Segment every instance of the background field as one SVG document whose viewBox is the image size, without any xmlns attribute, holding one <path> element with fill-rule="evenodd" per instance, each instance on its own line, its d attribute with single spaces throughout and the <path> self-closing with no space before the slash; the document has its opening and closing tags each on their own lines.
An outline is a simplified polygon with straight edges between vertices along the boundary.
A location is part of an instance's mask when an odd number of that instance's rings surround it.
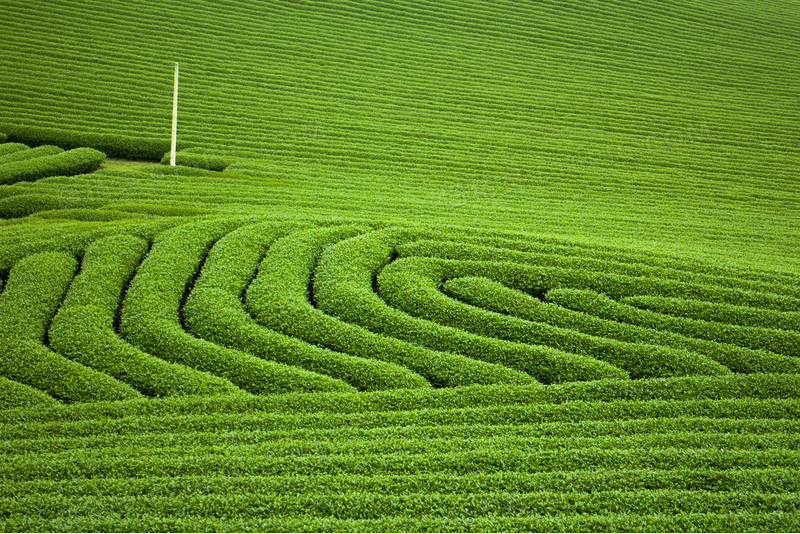
<svg viewBox="0 0 800 534">
<path fill-rule="evenodd" d="M 799 530 L 800 492 L 797 482 L 800 348 L 800 2 L 544 2 L 157 2 L 7 2 L 0 4 L 4 29 L 0 52 L 0 153 L 0 523 L 3 530 L 549 530 Z M 115 158 L 93 173 L 42 178 L 19 171 L 44 153 L 53 161 L 68 157 L 43 145 L 96 148 Z M 158 165 L 169 143 L 173 62 L 180 62 L 179 168 Z"/>
<path fill-rule="evenodd" d="M 465 220 L 586 239 L 619 240 L 626 245 L 797 270 L 799 111 L 797 84 L 798 3 L 794 2 L 711 2 L 625 3 L 587 2 L 568 7 L 557 2 L 467 3 L 344 2 L 211 5 L 162 2 L 144 9 L 139 3 L 52 2 L 42 5 L 9 1 L 2 5 L 7 22 L 0 68 L 4 79 L 0 132 L 13 125 L 169 139 L 172 61 L 182 63 L 181 141 L 212 152 L 260 158 L 266 173 L 305 181 L 346 174 L 348 183 L 370 183 L 376 200 L 395 205 L 394 189 L 381 184 L 412 181 L 430 195 L 445 199 Z M 414 205 L 420 194 L 408 199 L 413 217 L 432 216 Z M 514 217 L 520 207 L 534 206 L 536 212 Z M 477 218 L 465 208 L 478 206 Z"/>
</svg>

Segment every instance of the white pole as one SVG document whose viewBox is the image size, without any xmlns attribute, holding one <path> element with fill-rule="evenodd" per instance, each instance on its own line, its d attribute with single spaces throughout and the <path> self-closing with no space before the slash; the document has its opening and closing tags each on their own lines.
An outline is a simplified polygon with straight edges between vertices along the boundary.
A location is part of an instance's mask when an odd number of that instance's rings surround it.
<svg viewBox="0 0 800 534">
<path fill-rule="evenodd" d="M 172 117 L 171 151 L 170 154 L 170 166 L 175 166 L 176 164 L 177 127 L 177 117 L 178 95 L 178 87 L 179 65 L 176 61 L 175 65 L 174 78 L 173 112 Z"/>
</svg>

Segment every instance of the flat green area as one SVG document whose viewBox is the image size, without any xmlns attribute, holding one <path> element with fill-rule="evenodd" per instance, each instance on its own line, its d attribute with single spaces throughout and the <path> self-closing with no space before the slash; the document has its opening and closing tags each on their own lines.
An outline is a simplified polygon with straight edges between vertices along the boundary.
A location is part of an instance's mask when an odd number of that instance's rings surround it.
<svg viewBox="0 0 800 534">
<path fill-rule="evenodd" d="M 123 171 L 140 169 L 141 167 L 153 163 L 146 161 L 138 161 L 115 158 L 107 158 L 100 167 L 100 170 Z"/>
<path fill-rule="evenodd" d="M 800 531 L 800 184 L 800 2 L 718 0 L 610 2 L 295 2 L 8 2 L 2 5 L 4 36 L 0 43 L 0 316 L 0 531 Z M 169 144 L 174 62 L 180 63 L 179 166 L 160 165 Z"/>
</svg>

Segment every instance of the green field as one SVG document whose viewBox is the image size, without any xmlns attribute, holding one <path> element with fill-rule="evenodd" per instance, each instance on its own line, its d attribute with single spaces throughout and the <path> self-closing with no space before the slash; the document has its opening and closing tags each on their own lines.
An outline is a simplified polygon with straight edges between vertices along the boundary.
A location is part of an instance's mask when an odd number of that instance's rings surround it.
<svg viewBox="0 0 800 534">
<path fill-rule="evenodd" d="M 460 2 L 165 2 L 5 1 L 1 6 L 4 27 L 0 60 L 0 531 L 800 531 L 800 1 Z M 181 64 L 177 167 L 159 163 L 169 151 L 173 63 Z"/>
</svg>

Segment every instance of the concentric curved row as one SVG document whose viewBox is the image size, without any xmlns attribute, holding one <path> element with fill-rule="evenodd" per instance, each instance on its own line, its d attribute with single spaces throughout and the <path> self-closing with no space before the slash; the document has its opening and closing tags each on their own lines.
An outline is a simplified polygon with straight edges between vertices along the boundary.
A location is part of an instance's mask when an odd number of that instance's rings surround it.
<svg viewBox="0 0 800 534">
<path fill-rule="evenodd" d="M 128 233 L 124 224 L 108 235 L 84 236 L 85 246 L 66 238 L 61 246 L 77 248 L 80 261 L 64 250 L 28 255 L 11 267 L 0 300 L 3 377 L 67 402 L 154 396 L 372 390 L 458 386 L 495 383 L 526 384 L 681 376 L 721 376 L 732 373 L 800 373 L 800 292 L 787 276 L 762 272 L 736 271 L 645 255 L 475 231 L 399 227 L 255 216 L 198 218 L 155 231 L 152 242 Z"/>
</svg>

